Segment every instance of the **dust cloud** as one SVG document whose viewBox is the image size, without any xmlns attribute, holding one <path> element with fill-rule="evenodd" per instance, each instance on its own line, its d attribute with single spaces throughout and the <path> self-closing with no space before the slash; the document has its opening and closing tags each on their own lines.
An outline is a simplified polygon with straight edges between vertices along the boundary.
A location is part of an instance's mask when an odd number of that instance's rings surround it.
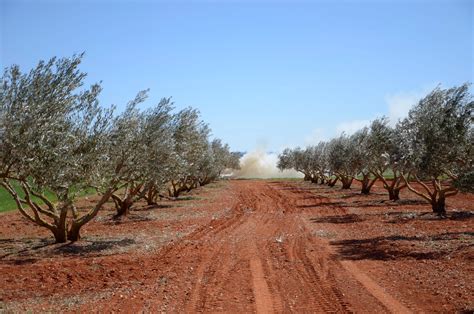
<svg viewBox="0 0 474 314">
<path fill-rule="evenodd" d="M 277 168 L 278 154 L 274 153 L 267 153 L 262 149 L 258 149 L 248 153 L 241 157 L 240 161 L 240 165 L 241 169 L 233 173 L 233 177 L 238 178 L 260 178 L 264 179 L 269 178 L 299 178 L 304 176 L 302 174 L 293 170 L 286 170 L 282 172 Z"/>
</svg>

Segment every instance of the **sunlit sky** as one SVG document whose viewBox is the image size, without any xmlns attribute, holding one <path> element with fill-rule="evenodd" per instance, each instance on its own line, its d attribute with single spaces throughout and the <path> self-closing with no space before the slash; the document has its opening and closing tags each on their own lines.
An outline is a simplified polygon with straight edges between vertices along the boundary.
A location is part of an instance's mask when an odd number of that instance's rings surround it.
<svg viewBox="0 0 474 314">
<path fill-rule="evenodd" d="M 411 104 L 439 83 L 446 87 L 473 80 L 474 46 L 474 1 L 441 0 L 423 1 L 207 1 L 20 1 L 0 0 L 0 64 L 2 68 L 16 63 L 27 71 L 40 60 L 56 56 L 70 56 L 75 53 L 86 52 L 81 69 L 88 73 L 87 84 L 101 81 L 104 89 L 100 99 L 103 105 L 116 104 L 119 110 L 141 89 L 151 88 L 150 97 L 142 108 L 152 106 L 162 97 L 172 96 L 178 109 L 188 106 L 197 107 L 213 130 L 213 135 L 229 143 L 234 150 L 248 151 L 262 145 L 266 150 L 278 151 L 287 146 L 305 145 L 329 138 L 342 131 L 351 132 L 378 116 L 386 115 L 395 120 L 404 115 Z"/>
</svg>

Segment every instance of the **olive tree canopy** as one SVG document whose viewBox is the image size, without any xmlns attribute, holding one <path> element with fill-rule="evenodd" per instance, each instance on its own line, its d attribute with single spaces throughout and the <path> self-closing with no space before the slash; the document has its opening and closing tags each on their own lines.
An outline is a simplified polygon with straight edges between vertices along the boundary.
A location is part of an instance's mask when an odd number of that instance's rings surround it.
<svg viewBox="0 0 474 314">
<path fill-rule="evenodd" d="M 419 183 L 421 189 L 416 188 L 407 180 L 408 188 L 431 203 L 433 211 L 441 215 L 445 214 L 445 198 L 454 195 L 459 192 L 454 183 L 466 172 L 472 172 L 472 135 L 474 102 L 470 93 L 468 83 L 460 86 L 447 89 L 437 87 L 425 97 L 419 101 L 417 105 L 410 110 L 408 117 L 401 122 L 399 127 L 402 137 L 403 162 L 408 167 L 410 175 Z"/>
<path fill-rule="evenodd" d="M 78 240 L 80 227 L 92 219 L 111 194 L 101 166 L 108 159 L 105 139 L 111 124 L 111 110 L 104 110 L 99 106 L 98 98 L 101 88 L 97 83 L 85 89 L 83 82 L 86 74 L 78 70 L 82 55 L 76 55 L 70 58 L 52 59 L 47 62 L 42 61 L 27 74 L 23 74 L 17 65 L 6 69 L 1 79 L 0 102 L 0 166 L 1 172 L 0 183 L 13 197 L 21 214 L 29 220 L 50 230 L 54 235 L 57 242 L 64 242 L 68 239 Z M 106 187 L 99 201 L 88 211 L 80 216 L 74 205 L 75 194 L 84 188 L 92 185 Z M 47 190 L 52 192 L 58 200 L 56 204 L 47 199 L 43 193 Z M 15 185 L 21 186 L 21 193 L 16 190 Z"/>
<path fill-rule="evenodd" d="M 389 120 L 384 117 L 374 120 L 369 127 L 369 132 L 366 140 L 367 158 L 371 172 L 376 177 L 382 182 L 384 188 L 388 191 L 390 200 L 399 200 L 399 193 L 406 185 L 402 178 L 401 174 L 405 173 L 406 169 L 401 161 L 402 154 L 401 147 L 401 132 L 400 127 L 395 128 L 389 127 Z M 387 178 L 387 171 L 390 175 L 390 179 Z"/>
<path fill-rule="evenodd" d="M 327 151 L 327 160 L 329 169 L 333 173 L 341 180 L 343 189 L 349 189 L 358 170 L 358 166 L 355 161 L 355 157 L 354 153 L 355 149 L 355 142 L 351 138 L 344 134 L 343 134 L 338 137 L 333 139 L 328 142 Z"/>
</svg>

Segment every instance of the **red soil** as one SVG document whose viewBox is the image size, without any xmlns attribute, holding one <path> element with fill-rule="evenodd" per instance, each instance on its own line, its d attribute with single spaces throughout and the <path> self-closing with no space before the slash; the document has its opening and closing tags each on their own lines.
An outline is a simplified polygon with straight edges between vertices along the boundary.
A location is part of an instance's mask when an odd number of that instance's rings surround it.
<svg viewBox="0 0 474 314">
<path fill-rule="evenodd" d="M 449 218 L 440 219 L 430 214 L 430 206 L 408 191 L 403 190 L 400 202 L 390 202 L 383 189 L 377 186 L 370 196 L 359 195 L 356 184 L 352 190 L 344 190 L 297 181 L 276 181 L 240 180 L 218 183 L 190 194 L 190 199 L 164 203 L 159 207 L 136 206 L 130 217 L 120 222 L 112 222 L 111 204 L 91 223 L 84 229 L 82 241 L 66 245 L 52 244 L 51 236 L 47 232 L 28 223 L 16 212 L 1 215 L 0 242 L 0 311 L 106 311 L 229 312 L 397 312 L 442 312 L 474 310 L 474 195 L 461 194 L 447 200 Z M 89 201 L 84 199 L 82 206 L 86 207 Z"/>
</svg>

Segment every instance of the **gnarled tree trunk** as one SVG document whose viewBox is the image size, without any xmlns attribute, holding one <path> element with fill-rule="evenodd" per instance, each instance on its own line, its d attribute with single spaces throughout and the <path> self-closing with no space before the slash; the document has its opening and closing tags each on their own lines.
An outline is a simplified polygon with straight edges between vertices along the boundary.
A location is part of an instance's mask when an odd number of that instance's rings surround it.
<svg viewBox="0 0 474 314">
<path fill-rule="evenodd" d="M 445 207 L 446 199 L 443 195 L 443 197 L 439 197 L 437 200 L 435 199 L 431 201 L 432 209 L 433 213 L 437 214 L 439 216 L 445 216 L 446 214 L 446 209 Z"/>
<path fill-rule="evenodd" d="M 406 183 L 404 182 L 402 173 L 398 171 L 394 170 L 393 173 L 394 178 L 390 181 L 385 178 L 382 171 L 373 173 L 378 179 L 382 181 L 384 189 L 388 190 L 389 200 L 393 201 L 397 201 L 400 199 L 400 195 L 399 195 L 401 190 L 407 187 Z"/>
<path fill-rule="evenodd" d="M 114 215 L 114 219 L 118 219 L 129 214 L 131 206 L 133 205 L 133 197 L 129 195 L 124 199 L 123 200 L 119 197 L 115 195 L 112 196 L 112 197 L 114 201 L 116 209 L 116 214 Z"/>
<path fill-rule="evenodd" d="M 350 189 L 351 185 L 352 185 L 353 179 L 352 177 L 342 176 L 341 179 L 342 185 L 342 189 Z"/>
<path fill-rule="evenodd" d="M 148 189 L 149 190 L 145 193 L 144 198 L 147 202 L 147 205 L 155 205 L 157 204 L 156 200 L 158 196 L 158 191 L 155 185 L 151 185 Z"/>
<path fill-rule="evenodd" d="M 328 186 L 330 187 L 334 187 L 337 182 L 340 179 L 337 177 L 333 178 L 335 179 L 328 178 L 327 183 Z"/>
<path fill-rule="evenodd" d="M 370 179 L 370 178 L 369 174 L 362 173 L 363 177 L 361 180 L 356 178 L 354 179 L 361 183 L 361 194 L 367 195 L 370 194 L 371 189 L 376 181 L 377 181 L 377 177 Z"/>
<path fill-rule="evenodd" d="M 437 178 L 433 178 L 431 182 L 433 189 L 430 189 L 428 185 L 417 177 L 416 173 L 414 176 L 415 179 L 425 191 L 426 193 L 421 192 L 415 189 L 411 184 L 406 177 L 402 176 L 409 190 L 428 201 L 431 204 L 432 212 L 443 218 L 446 214 L 446 197 L 457 195 L 458 191 L 454 186 L 443 187 L 441 181 Z"/>
<path fill-rule="evenodd" d="M 398 201 L 400 199 L 399 194 L 401 189 L 400 188 L 396 188 L 389 186 L 388 185 L 386 189 L 387 189 L 389 193 L 389 200 L 394 201 Z"/>
<path fill-rule="evenodd" d="M 112 198 L 115 204 L 116 209 L 116 213 L 113 218 L 116 219 L 126 216 L 129 214 L 131 208 L 136 201 L 144 197 L 145 193 L 146 195 L 147 188 L 142 189 L 143 183 L 136 184 L 132 183 L 126 189 L 124 196 L 122 198 L 115 194 L 112 194 Z"/>
<path fill-rule="evenodd" d="M 188 189 L 188 187 L 182 182 L 177 181 L 179 182 L 172 181 L 171 183 L 171 187 L 168 190 L 169 196 L 172 197 L 177 198 L 183 192 L 187 191 Z"/>
<path fill-rule="evenodd" d="M 34 191 L 26 181 L 18 181 L 24 193 L 24 197 L 20 196 L 8 181 L 5 179 L 0 181 L 0 185 L 4 187 L 14 199 L 21 214 L 27 219 L 37 225 L 46 228 L 51 231 L 55 239 L 56 243 L 64 243 L 68 240 L 72 241 L 76 241 L 80 239 L 80 228 L 95 217 L 100 209 L 110 197 L 113 193 L 112 189 L 107 190 L 102 196 L 95 206 L 85 214 L 79 215 L 75 208 L 71 199 L 68 199 L 67 192 L 58 197 L 60 200 L 58 205 L 54 204 L 43 194 Z M 31 196 L 34 196 L 41 200 L 43 204 L 40 204 L 34 201 Z M 73 215 L 68 217 L 69 213 Z"/>
</svg>

